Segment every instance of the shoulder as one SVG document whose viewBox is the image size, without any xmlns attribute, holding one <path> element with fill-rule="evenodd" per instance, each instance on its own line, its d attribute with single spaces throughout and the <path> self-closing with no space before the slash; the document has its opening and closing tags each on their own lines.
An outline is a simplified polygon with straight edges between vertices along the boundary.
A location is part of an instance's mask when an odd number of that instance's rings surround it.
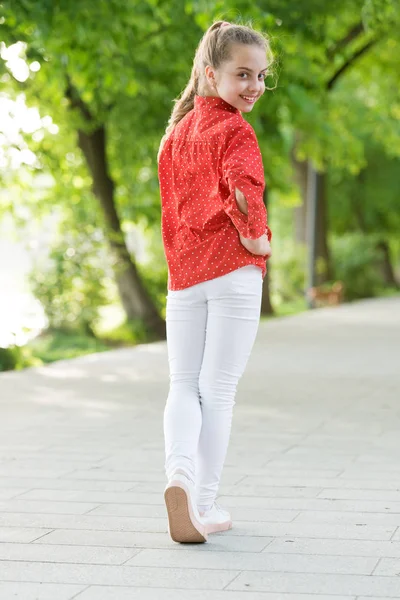
<svg viewBox="0 0 400 600">
<path fill-rule="evenodd" d="M 173 130 L 174 136 L 177 137 L 185 133 L 192 123 L 195 117 L 195 113 L 194 109 L 191 109 L 184 115 L 176 125 Z"/>
<path fill-rule="evenodd" d="M 258 141 L 253 127 L 243 118 L 241 114 L 233 114 L 230 118 L 225 120 L 222 149 L 228 152 L 236 152 L 244 148 L 247 152 L 251 152 L 254 150 L 259 149 Z"/>
<path fill-rule="evenodd" d="M 256 135 L 254 130 L 252 126 L 243 118 L 241 114 L 234 114 L 224 121 L 224 135 L 226 143 L 228 144 L 235 141 L 240 142 L 248 141 L 250 140 L 257 141 Z"/>
</svg>

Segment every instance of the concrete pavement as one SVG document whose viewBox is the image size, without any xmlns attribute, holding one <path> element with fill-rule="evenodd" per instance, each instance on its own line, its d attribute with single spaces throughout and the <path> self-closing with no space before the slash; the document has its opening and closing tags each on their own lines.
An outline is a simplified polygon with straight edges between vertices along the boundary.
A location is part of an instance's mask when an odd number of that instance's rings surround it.
<svg viewBox="0 0 400 600">
<path fill-rule="evenodd" d="M 177 545 L 169 539 L 162 491 L 165 487 L 162 418 L 168 387 L 168 369 L 165 342 L 56 363 L 48 367 L 0 375 L 0 600 L 50 600 L 201 600 L 206 593 L 210 600 L 386 600 L 400 597 L 400 297 L 362 302 L 262 323 L 247 371 L 239 384 L 232 435 L 218 501 L 231 512 L 235 524 L 231 531 L 211 536 L 207 545 Z"/>
</svg>

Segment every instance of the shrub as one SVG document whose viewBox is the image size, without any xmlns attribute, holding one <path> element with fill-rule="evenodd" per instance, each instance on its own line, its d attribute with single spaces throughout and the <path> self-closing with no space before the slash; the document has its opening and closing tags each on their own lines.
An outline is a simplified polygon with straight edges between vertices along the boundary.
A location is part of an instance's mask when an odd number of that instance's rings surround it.
<svg viewBox="0 0 400 600">
<path fill-rule="evenodd" d="M 33 366 L 39 366 L 43 363 L 41 360 L 33 356 L 31 351 L 28 347 L 11 346 L 6 348 L 0 347 L 0 371 L 17 370 Z"/>
<path fill-rule="evenodd" d="M 373 236 L 369 237 L 361 234 L 353 233 L 334 237 L 331 242 L 331 247 L 333 260 L 334 278 L 344 283 L 344 294 L 346 300 L 352 300 L 376 296 L 383 290 L 384 285 L 379 268 L 380 256 L 376 249 L 376 241 Z"/>
<path fill-rule="evenodd" d="M 287 240 L 274 251 L 271 261 L 270 271 L 271 275 L 271 297 L 273 305 L 280 305 L 284 303 L 290 303 L 304 297 L 306 264 L 306 247 Z"/>
<path fill-rule="evenodd" d="M 98 317 L 99 308 L 109 303 L 110 289 L 114 288 L 103 240 L 94 235 L 90 236 L 85 232 L 73 231 L 65 234 L 52 248 L 48 257 L 40 263 L 35 266 L 30 275 L 30 281 L 32 292 L 41 303 L 47 317 L 50 329 L 74 329 L 83 331 L 89 334 L 93 332 L 93 327 Z"/>
</svg>

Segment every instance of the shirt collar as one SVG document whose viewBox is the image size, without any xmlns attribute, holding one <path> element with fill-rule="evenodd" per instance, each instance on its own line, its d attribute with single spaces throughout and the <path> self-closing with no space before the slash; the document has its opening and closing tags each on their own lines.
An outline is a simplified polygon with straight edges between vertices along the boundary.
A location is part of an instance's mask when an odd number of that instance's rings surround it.
<svg viewBox="0 0 400 600">
<path fill-rule="evenodd" d="M 239 110 L 221 98 L 212 96 L 203 96 L 195 95 L 194 100 L 194 105 L 195 109 L 200 110 L 215 108 L 220 108 L 220 109 L 235 113 L 239 113 Z"/>
</svg>

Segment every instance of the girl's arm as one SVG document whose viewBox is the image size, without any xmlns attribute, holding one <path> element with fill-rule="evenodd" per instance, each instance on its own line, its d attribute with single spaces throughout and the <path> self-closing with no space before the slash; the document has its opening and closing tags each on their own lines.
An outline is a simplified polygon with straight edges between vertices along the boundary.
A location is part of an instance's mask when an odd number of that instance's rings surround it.
<svg viewBox="0 0 400 600">
<path fill-rule="evenodd" d="M 229 138 L 227 144 L 223 149 L 221 166 L 222 176 L 222 183 L 229 188 L 229 195 L 223 199 L 225 213 L 229 216 L 238 232 L 242 245 L 250 252 L 267 258 L 270 254 L 271 250 L 267 241 L 271 239 L 271 232 L 267 224 L 267 214 L 263 199 L 263 193 L 265 188 L 263 164 L 261 154 L 254 131 L 248 123 L 242 120 L 234 126 L 234 131 L 229 131 Z"/>
<path fill-rule="evenodd" d="M 260 237 L 256 239 L 245 238 L 239 232 L 240 241 L 247 250 L 253 254 L 263 256 L 270 257 L 272 253 L 269 241 L 267 234 L 264 234 Z M 235 195 L 237 203 L 239 209 L 243 214 L 248 215 L 248 208 L 247 201 L 243 193 L 237 188 L 235 188 Z"/>
</svg>

